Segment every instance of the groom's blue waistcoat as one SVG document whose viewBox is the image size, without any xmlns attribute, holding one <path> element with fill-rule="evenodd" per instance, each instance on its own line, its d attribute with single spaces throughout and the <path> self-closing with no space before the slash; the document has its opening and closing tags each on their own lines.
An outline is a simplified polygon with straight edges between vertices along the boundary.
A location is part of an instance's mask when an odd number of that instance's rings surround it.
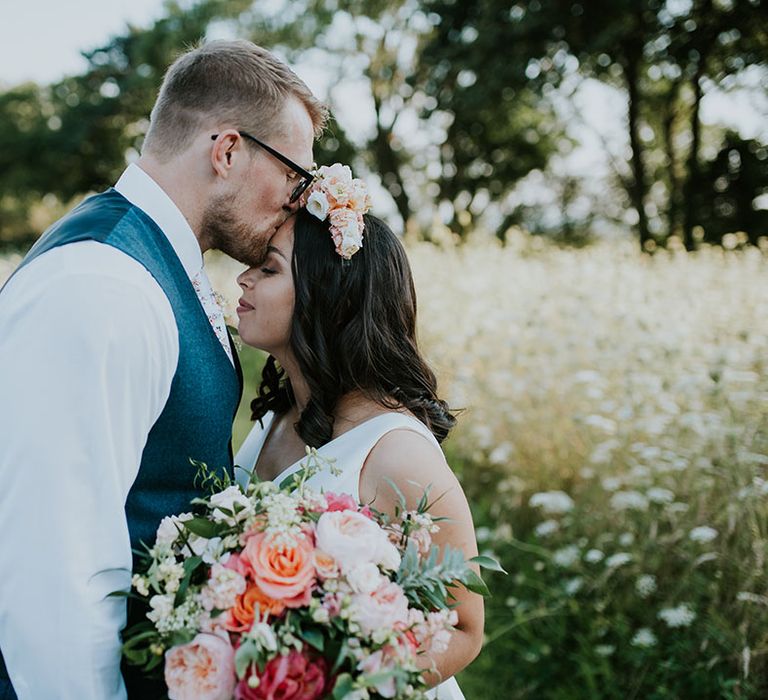
<svg viewBox="0 0 768 700">
<path fill-rule="evenodd" d="M 32 248 L 20 265 L 20 269 L 43 253 L 56 247 L 84 240 L 94 240 L 117 248 L 143 265 L 163 290 L 174 313 L 179 339 L 179 360 L 165 407 L 148 435 L 137 476 L 128 494 L 125 509 L 132 548 L 139 548 L 141 540 L 151 547 L 158 524 L 164 516 L 190 510 L 190 499 L 203 495 L 195 484 L 196 468 L 189 460 L 196 460 L 233 476 L 231 439 L 232 425 L 242 392 L 242 374 L 236 358 L 234 368 L 218 339 L 180 261 L 167 238 L 151 218 L 116 191 L 111 189 L 88 199 L 48 230 Z M 128 670 L 126 678 L 131 696 L 142 697 L 137 691 L 131 692 L 132 674 Z M 75 408 L 77 396 L 71 400 Z"/>
</svg>

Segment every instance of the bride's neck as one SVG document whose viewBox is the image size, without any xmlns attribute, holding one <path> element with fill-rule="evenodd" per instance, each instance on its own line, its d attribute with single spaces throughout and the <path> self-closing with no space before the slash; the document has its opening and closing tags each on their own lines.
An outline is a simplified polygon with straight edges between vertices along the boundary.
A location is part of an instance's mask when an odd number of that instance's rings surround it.
<svg viewBox="0 0 768 700">
<path fill-rule="evenodd" d="M 352 391 L 340 396 L 334 411 L 336 421 L 341 423 L 348 422 L 352 424 L 367 416 L 371 408 L 371 400 L 367 398 L 359 391 Z M 307 382 L 296 364 L 287 360 L 286 363 L 281 365 L 285 370 L 290 383 L 295 403 L 294 409 L 299 417 L 310 400 L 310 392 Z"/>
</svg>

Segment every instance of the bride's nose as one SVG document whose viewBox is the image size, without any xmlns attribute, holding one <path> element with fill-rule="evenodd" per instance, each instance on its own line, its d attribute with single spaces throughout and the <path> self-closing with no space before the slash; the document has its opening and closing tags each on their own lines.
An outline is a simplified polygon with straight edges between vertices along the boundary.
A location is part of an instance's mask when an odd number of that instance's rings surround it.
<svg viewBox="0 0 768 700">
<path fill-rule="evenodd" d="M 251 287 L 253 283 L 253 278 L 252 274 L 255 268 L 249 268 L 237 276 L 237 281 L 238 285 L 244 289 Z"/>
</svg>

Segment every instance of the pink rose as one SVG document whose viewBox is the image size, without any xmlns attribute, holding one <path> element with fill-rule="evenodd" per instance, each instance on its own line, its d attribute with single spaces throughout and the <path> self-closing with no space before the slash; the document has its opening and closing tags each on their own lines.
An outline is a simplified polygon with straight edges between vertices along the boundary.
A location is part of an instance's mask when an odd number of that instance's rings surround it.
<svg viewBox="0 0 768 700">
<path fill-rule="evenodd" d="M 401 587 L 392 581 L 385 581 L 371 593 L 357 593 L 352 596 L 352 611 L 351 616 L 360 626 L 364 634 L 371 635 L 378 629 L 382 628 L 391 629 L 401 623 L 406 623 L 408 619 L 408 601 Z"/>
<path fill-rule="evenodd" d="M 350 494 L 338 494 L 331 492 L 324 493 L 328 506 L 326 510 L 329 511 L 336 511 L 351 510 L 355 511 L 359 508 Z"/>
<path fill-rule="evenodd" d="M 231 644 L 220 637 L 212 634 L 200 633 L 190 643 L 173 647 L 165 654 L 165 681 L 169 689 L 168 696 L 170 700 L 230 700 L 235 687 L 236 677 L 234 661 L 234 654 Z"/>
<path fill-rule="evenodd" d="M 324 697 L 331 690 L 328 675 L 328 664 L 322 656 L 311 654 L 306 647 L 302 652 L 292 650 L 288 655 L 275 657 L 267 663 L 262 673 L 257 676 L 258 683 L 253 688 L 249 684 L 249 680 L 253 674 L 253 667 L 249 667 L 249 673 L 236 685 L 235 700 L 317 700 Z"/>
</svg>

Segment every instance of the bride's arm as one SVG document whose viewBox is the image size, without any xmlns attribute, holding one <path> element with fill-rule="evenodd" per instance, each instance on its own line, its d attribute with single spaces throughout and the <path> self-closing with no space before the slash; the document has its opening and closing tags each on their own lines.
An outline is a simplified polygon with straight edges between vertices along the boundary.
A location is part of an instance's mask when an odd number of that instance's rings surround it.
<svg viewBox="0 0 768 700">
<path fill-rule="evenodd" d="M 380 511 L 393 515 L 399 498 L 385 478 L 391 479 L 406 497 L 407 509 L 415 509 L 425 487 L 431 484 L 430 501 L 446 493 L 429 511 L 433 517 L 446 517 L 450 519 L 439 523 L 441 529 L 433 537 L 433 542 L 441 547 L 447 544 L 461 549 L 467 558 L 478 555 L 471 513 L 461 486 L 438 449 L 422 435 L 404 428 L 388 432 L 371 451 L 361 471 L 359 489 L 361 502 L 370 503 Z M 434 658 L 439 675 L 429 674 L 428 681 L 432 686 L 459 672 L 475 659 L 483 645 L 484 605 L 481 596 L 459 587 L 452 590 L 457 600 L 458 627 L 453 634 L 447 651 Z M 430 667 L 430 660 L 424 659 L 423 667 Z"/>
</svg>

